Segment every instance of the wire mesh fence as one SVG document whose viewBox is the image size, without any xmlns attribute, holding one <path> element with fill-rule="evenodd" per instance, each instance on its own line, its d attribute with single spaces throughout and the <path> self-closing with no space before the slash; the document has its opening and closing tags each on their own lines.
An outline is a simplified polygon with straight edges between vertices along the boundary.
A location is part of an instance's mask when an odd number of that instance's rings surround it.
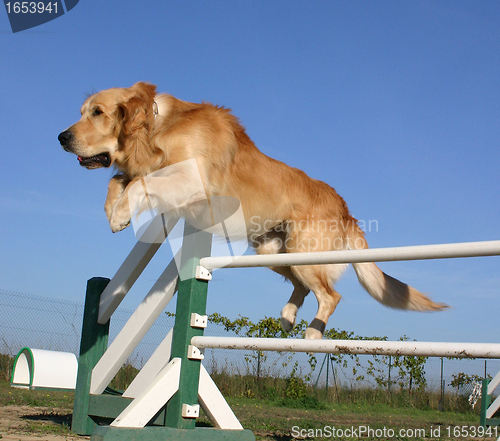
<svg viewBox="0 0 500 441">
<path fill-rule="evenodd" d="M 371 364 L 377 363 L 378 378 L 383 378 L 384 387 L 398 387 L 397 371 L 393 367 L 391 380 L 390 361 L 380 358 L 376 360 L 371 356 L 359 356 L 359 365 L 354 366 L 347 356 L 347 363 L 332 362 L 325 354 L 316 354 L 316 363 L 311 366 L 309 356 L 303 353 L 285 353 L 206 349 L 203 363 L 209 372 L 223 372 L 235 375 L 248 375 L 258 377 L 270 376 L 286 378 L 293 374 L 308 379 L 311 384 L 323 387 L 327 384 L 332 386 L 365 387 L 380 387 L 380 380 L 378 384 L 370 373 Z M 80 303 L 48 298 L 4 290 L 0 290 L 0 354 L 15 355 L 24 347 L 79 353 L 84 304 Z M 450 384 L 455 374 L 461 372 L 484 376 L 486 370 L 493 376 L 500 368 L 500 361 L 493 360 L 465 360 L 428 358 L 425 363 L 426 387 L 437 390 L 445 388 L 449 391 L 454 391 Z M 157 320 L 130 356 L 128 362 L 139 369 L 145 364 L 156 348 L 174 325 L 174 317 L 164 312 Z M 109 342 L 113 340 L 134 312 L 130 310 L 118 309 L 111 318 Z M 219 324 L 209 323 L 205 335 L 220 336 L 236 336 L 233 332 L 227 331 Z M 463 393 L 463 390 L 456 389 L 456 393 Z"/>
</svg>

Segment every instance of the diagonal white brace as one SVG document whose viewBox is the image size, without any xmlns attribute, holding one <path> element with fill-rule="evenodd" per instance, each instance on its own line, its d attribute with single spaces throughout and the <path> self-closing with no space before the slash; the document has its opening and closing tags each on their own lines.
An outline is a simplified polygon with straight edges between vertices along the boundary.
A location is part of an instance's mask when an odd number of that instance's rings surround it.
<svg viewBox="0 0 500 441">
<path fill-rule="evenodd" d="M 174 358 L 158 375 L 154 380 L 110 425 L 114 427 L 120 427 L 139 428 L 143 427 L 161 410 L 174 394 L 178 391 L 181 367 L 181 358 Z"/>
<path fill-rule="evenodd" d="M 108 348 L 94 368 L 92 374 L 90 394 L 101 394 L 109 383 L 113 378 L 158 317 L 164 310 L 176 292 L 178 279 L 177 267 L 174 259 L 173 259 L 127 322 L 118 335 Z"/>
<path fill-rule="evenodd" d="M 493 418 L 493 417 L 500 407 L 500 396 L 498 396 L 494 401 L 488 408 L 486 412 L 486 418 L 488 419 Z"/>
<path fill-rule="evenodd" d="M 98 322 L 102 324 L 106 323 L 109 319 L 140 275 L 158 250 L 165 239 L 165 235 L 162 230 L 154 241 L 143 242 L 139 240 L 120 267 L 115 275 L 102 293 L 100 299 L 99 315 Z M 166 228 L 168 232 L 172 230 L 177 222 L 177 219 L 169 219 Z M 148 236 L 149 228 L 142 237 Z"/>
<path fill-rule="evenodd" d="M 123 393 L 122 397 L 127 398 L 136 398 L 148 385 L 168 363 L 170 361 L 172 340 L 173 334 L 173 329 L 171 329 L 165 338 L 160 344 L 126 390 Z"/>
<path fill-rule="evenodd" d="M 198 397 L 200 403 L 204 411 L 214 425 L 217 429 L 236 430 L 243 430 L 243 428 L 214 382 L 202 364 L 200 370 Z"/>
<path fill-rule="evenodd" d="M 500 370 L 490 382 L 488 385 L 488 387 L 487 391 L 488 395 L 491 395 L 500 384 Z"/>
</svg>

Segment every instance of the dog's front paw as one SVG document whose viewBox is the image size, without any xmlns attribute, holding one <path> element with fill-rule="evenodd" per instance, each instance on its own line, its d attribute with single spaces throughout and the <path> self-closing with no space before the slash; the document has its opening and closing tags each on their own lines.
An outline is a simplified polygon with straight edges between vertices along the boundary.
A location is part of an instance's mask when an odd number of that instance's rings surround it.
<svg viewBox="0 0 500 441">
<path fill-rule="evenodd" d="M 128 183 L 129 183 L 129 179 L 125 176 L 120 174 L 116 174 L 110 181 L 108 185 L 108 190 L 104 208 L 107 218 L 110 223 L 111 224 L 114 213 L 118 210 L 123 210 L 122 206 L 127 206 L 126 202 L 117 208 L 117 204 L 119 204 L 121 200 Z M 125 228 L 126 224 L 125 226 L 121 229 Z M 126 194 L 125 197 L 126 200 Z"/>
<path fill-rule="evenodd" d="M 115 233 L 121 231 L 126 228 L 130 225 L 130 219 L 129 222 L 124 224 L 118 223 L 111 221 L 110 224 L 111 229 L 113 233 Z"/>
<path fill-rule="evenodd" d="M 105 212 L 107 218 L 109 223 L 111 224 L 112 220 L 112 209 L 113 207 L 106 204 L 104 208 Z"/>
<path fill-rule="evenodd" d="M 129 215 L 122 215 L 118 212 L 119 213 L 117 213 L 115 209 L 111 215 L 111 216 L 109 221 L 112 232 L 115 233 L 121 231 L 130 225 L 131 220 Z"/>
</svg>

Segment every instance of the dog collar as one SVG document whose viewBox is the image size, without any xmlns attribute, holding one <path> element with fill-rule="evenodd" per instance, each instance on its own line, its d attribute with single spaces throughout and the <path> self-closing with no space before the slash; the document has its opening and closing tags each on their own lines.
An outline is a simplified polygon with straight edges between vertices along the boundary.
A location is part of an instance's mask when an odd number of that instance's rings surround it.
<svg viewBox="0 0 500 441">
<path fill-rule="evenodd" d="M 155 121 L 157 117 L 159 112 L 158 111 L 158 106 L 156 102 L 155 100 L 153 103 L 153 110 Z"/>
</svg>

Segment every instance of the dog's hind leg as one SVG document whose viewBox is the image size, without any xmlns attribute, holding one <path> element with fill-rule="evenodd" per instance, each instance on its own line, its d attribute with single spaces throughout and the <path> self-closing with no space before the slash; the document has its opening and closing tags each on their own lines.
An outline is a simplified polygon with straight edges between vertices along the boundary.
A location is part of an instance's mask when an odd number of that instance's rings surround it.
<svg viewBox="0 0 500 441">
<path fill-rule="evenodd" d="M 345 265 L 319 265 L 317 266 L 299 266 L 291 267 L 292 272 L 303 285 L 314 292 L 318 302 L 318 310 L 316 315 L 306 330 L 305 339 L 318 339 L 322 338 L 324 332 L 329 318 L 335 310 L 341 298 L 340 294 L 331 287 L 340 277 L 345 269 Z"/>
<path fill-rule="evenodd" d="M 293 274 L 290 267 L 270 267 L 270 269 L 284 277 L 292 283 L 294 287 L 292 294 L 288 302 L 281 311 L 281 321 L 282 329 L 286 332 L 290 332 L 295 324 L 298 309 L 302 306 L 305 298 L 310 290 L 301 283 Z M 277 254 L 286 252 L 285 243 L 286 235 L 280 232 L 271 231 L 253 241 L 253 244 L 258 254 Z"/>
<path fill-rule="evenodd" d="M 322 338 L 329 318 L 336 308 L 341 298 L 340 294 L 332 288 L 340 278 L 347 267 L 347 264 L 330 264 L 328 265 L 307 265 L 290 267 L 292 273 L 303 286 L 314 292 L 318 302 L 318 310 L 314 319 L 310 323 L 305 335 L 306 339 L 317 339 Z M 287 246 L 287 252 L 294 253 L 299 253 L 321 251 L 327 251 L 342 248 L 342 241 L 338 240 L 340 236 L 339 231 L 331 231 L 326 223 L 319 224 L 298 219 L 294 224 L 294 228 L 288 229 Z"/>
<path fill-rule="evenodd" d="M 293 274 L 290 267 L 271 267 L 272 270 L 289 280 L 294 285 L 294 289 L 290 298 L 284 307 L 281 312 L 281 323 L 282 327 L 285 332 L 290 332 L 295 325 L 298 310 L 302 305 L 306 296 L 310 293 L 310 289 L 303 285 Z"/>
<path fill-rule="evenodd" d="M 290 332 L 295 325 L 298 310 L 302 305 L 306 296 L 310 290 L 301 283 L 294 277 L 290 270 L 290 276 L 286 276 L 294 284 L 294 289 L 290 298 L 287 303 L 284 307 L 281 312 L 281 323 L 282 327 L 285 332 Z"/>
</svg>

